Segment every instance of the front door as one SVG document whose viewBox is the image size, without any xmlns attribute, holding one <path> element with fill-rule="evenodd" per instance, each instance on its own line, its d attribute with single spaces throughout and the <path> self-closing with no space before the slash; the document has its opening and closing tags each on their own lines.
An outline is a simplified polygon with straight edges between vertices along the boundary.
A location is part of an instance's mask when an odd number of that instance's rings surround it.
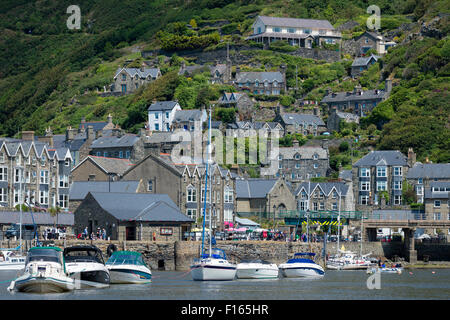
<svg viewBox="0 0 450 320">
<path fill-rule="evenodd" d="M 126 227 L 126 240 L 136 240 L 136 227 Z"/>
</svg>

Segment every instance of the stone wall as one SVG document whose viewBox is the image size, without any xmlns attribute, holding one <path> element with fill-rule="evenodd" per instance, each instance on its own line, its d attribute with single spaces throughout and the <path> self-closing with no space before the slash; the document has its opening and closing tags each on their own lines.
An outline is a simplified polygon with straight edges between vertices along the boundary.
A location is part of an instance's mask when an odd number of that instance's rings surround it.
<svg viewBox="0 0 450 320">
<path fill-rule="evenodd" d="M 181 271 L 188 271 L 191 263 L 194 258 L 198 257 L 202 241 L 120 241 L 108 241 L 72 240 L 63 241 L 56 241 L 55 245 L 61 247 L 79 244 L 94 244 L 102 251 L 105 261 L 108 259 L 107 249 L 110 244 L 115 244 L 118 250 L 124 250 L 137 251 L 143 254 L 145 260 L 152 270 Z M 229 260 L 236 263 L 244 259 L 254 259 L 258 258 L 280 264 L 285 262 L 297 252 L 314 252 L 320 257 L 323 243 L 311 243 L 311 250 L 308 244 L 297 242 L 257 241 L 218 241 L 216 247 L 224 250 Z M 395 255 L 400 257 L 404 256 L 404 246 L 402 242 L 385 243 L 379 242 L 363 242 L 363 254 L 371 253 L 375 257 L 385 257 L 393 259 Z M 422 260 L 424 255 L 428 255 L 431 261 L 450 261 L 450 244 L 416 244 L 419 260 Z M 357 242 L 346 242 L 339 245 L 344 245 L 345 249 L 359 253 L 361 244 Z M 327 254 L 335 254 L 337 243 L 327 243 Z M 18 243 L 11 241 L 0 241 L 0 247 L 15 247 Z M 27 249 L 31 246 L 28 240 L 23 247 Z"/>
</svg>

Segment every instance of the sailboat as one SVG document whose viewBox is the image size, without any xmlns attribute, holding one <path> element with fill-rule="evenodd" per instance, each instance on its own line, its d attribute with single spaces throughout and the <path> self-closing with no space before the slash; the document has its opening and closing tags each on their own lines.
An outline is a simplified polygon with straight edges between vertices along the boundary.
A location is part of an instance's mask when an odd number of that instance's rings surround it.
<svg viewBox="0 0 450 320">
<path fill-rule="evenodd" d="M 190 267 L 192 279 L 196 281 L 221 280 L 221 281 L 228 280 L 232 280 L 236 277 L 237 266 L 228 261 L 225 253 L 223 250 L 216 248 L 212 248 L 212 236 L 211 232 L 212 228 L 211 222 L 212 218 L 212 205 L 211 188 L 210 186 L 209 228 L 210 232 L 209 241 L 209 250 L 205 251 L 204 247 L 206 215 L 206 210 L 208 182 L 208 168 L 211 161 L 211 107 L 210 105 L 209 116 L 209 127 L 208 150 L 208 160 L 206 164 L 205 181 L 205 194 L 203 216 L 202 245 L 200 257 L 195 259 Z"/>
</svg>

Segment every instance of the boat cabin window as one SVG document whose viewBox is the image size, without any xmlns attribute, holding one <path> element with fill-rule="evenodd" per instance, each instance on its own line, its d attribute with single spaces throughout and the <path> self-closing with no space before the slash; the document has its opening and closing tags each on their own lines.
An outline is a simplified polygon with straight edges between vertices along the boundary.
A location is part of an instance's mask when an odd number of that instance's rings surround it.
<svg viewBox="0 0 450 320">
<path fill-rule="evenodd" d="M 60 254 L 59 256 L 58 251 L 50 249 L 33 249 L 35 250 L 30 250 L 27 256 L 27 258 L 26 265 L 30 262 L 37 261 L 45 261 L 61 263 Z"/>
<path fill-rule="evenodd" d="M 99 263 L 104 264 L 104 261 L 101 255 L 101 253 L 95 250 L 83 249 L 79 249 L 81 250 L 65 250 L 64 252 L 64 256 L 65 260 L 67 263 L 74 262 L 95 262 Z"/>
<path fill-rule="evenodd" d="M 113 254 L 108 260 L 106 264 L 111 265 L 123 264 L 142 265 L 146 265 L 142 257 L 142 256 L 134 254 L 119 254 L 113 253 Z"/>
</svg>

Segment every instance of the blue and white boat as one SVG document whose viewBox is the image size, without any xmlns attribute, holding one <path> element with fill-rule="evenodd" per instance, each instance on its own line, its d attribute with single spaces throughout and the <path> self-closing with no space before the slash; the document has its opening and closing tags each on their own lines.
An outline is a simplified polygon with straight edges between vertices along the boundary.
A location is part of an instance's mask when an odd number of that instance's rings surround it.
<svg viewBox="0 0 450 320">
<path fill-rule="evenodd" d="M 115 284 L 140 284 L 151 283 L 152 274 L 150 269 L 143 260 L 142 254 L 132 251 L 114 251 L 106 263 L 106 266 L 110 273 L 110 283 Z"/>
<path fill-rule="evenodd" d="M 313 261 L 315 253 L 295 253 L 294 258 L 290 259 L 285 263 L 279 265 L 279 269 L 284 277 L 290 278 L 305 277 L 323 277 L 325 273 L 323 267 Z"/>
<path fill-rule="evenodd" d="M 234 280 L 237 270 L 237 266 L 231 263 L 227 260 L 225 252 L 222 249 L 212 248 L 210 252 L 202 255 L 201 258 L 194 259 L 193 263 L 190 268 L 193 280 L 201 281 L 216 280 L 221 281 L 230 280 Z"/>
</svg>

